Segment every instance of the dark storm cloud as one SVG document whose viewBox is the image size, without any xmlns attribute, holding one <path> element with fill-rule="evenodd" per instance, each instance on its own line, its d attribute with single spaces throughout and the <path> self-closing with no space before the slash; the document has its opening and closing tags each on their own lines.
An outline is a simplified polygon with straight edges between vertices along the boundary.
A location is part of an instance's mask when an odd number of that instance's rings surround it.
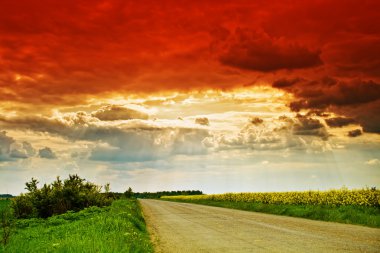
<svg viewBox="0 0 380 253">
<path fill-rule="evenodd" d="M 348 132 L 348 136 L 351 137 L 356 137 L 362 135 L 362 130 L 360 129 L 354 129 L 356 130 L 352 130 Z"/>
<path fill-rule="evenodd" d="M 307 109 L 313 111 L 333 111 L 352 119 L 362 125 L 364 131 L 371 132 L 380 133 L 380 120 L 378 113 L 380 106 L 380 83 L 370 80 L 353 79 L 355 80 L 345 81 L 329 77 L 325 77 L 317 80 L 296 79 L 290 80 L 281 80 L 273 83 L 274 85 L 280 83 L 286 83 L 280 88 L 295 94 L 295 101 L 290 102 L 289 106 L 293 111 L 297 112 L 303 109 Z M 338 119 L 340 120 L 329 120 L 325 122 L 337 125 L 343 121 L 347 122 L 347 120 Z"/>
<path fill-rule="evenodd" d="M 369 34 L 356 38 L 327 44 L 324 49 L 322 56 L 323 60 L 325 61 L 328 68 L 331 68 L 333 73 L 338 76 L 350 77 L 365 76 L 372 78 L 380 78 L 380 37 L 373 34 Z"/>
<path fill-rule="evenodd" d="M 291 79 L 283 78 L 281 79 L 279 79 L 273 82 L 272 86 L 276 88 L 284 88 L 292 86 L 303 80 L 300 78 L 295 78 Z"/>
<path fill-rule="evenodd" d="M 293 134 L 296 135 L 308 135 L 321 137 L 322 139 L 327 140 L 329 135 L 325 127 L 320 121 L 316 119 L 310 118 L 304 116 L 298 115 L 297 118 L 297 122 L 294 124 L 293 129 Z"/>
<path fill-rule="evenodd" d="M 293 102 L 293 107 L 295 110 L 303 108 L 325 108 L 331 105 L 341 106 L 361 104 L 371 102 L 380 99 L 380 84 L 373 81 L 364 81 L 359 79 L 346 82 L 347 81 L 340 81 L 330 78 L 324 78 L 324 79 L 308 81 L 310 80 L 298 81 L 291 86 L 285 86 L 282 88 L 295 94 L 297 98 L 301 98 L 297 101 Z"/>
<path fill-rule="evenodd" d="M 234 67 L 249 70 L 267 72 L 285 69 L 299 69 L 313 67 L 323 64 L 320 58 L 320 51 L 312 50 L 309 49 L 296 43 L 290 43 L 280 39 L 272 38 L 266 34 L 242 29 L 236 29 L 234 36 L 228 44 L 226 51 L 220 56 L 220 60 L 223 64 Z"/>
<path fill-rule="evenodd" d="M 326 122 L 328 126 L 333 127 L 341 127 L 356 123 L 356 121 L 355 120 L 351 118 L 340 117 L 337 117 L 333 118 L 325 119 L 325 123 Z"/>
</svg>

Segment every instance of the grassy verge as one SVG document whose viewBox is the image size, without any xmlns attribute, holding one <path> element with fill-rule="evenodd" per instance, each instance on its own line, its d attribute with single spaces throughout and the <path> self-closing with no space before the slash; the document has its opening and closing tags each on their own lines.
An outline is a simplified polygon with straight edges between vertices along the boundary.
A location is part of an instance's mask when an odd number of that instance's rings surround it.
<svg viewBox="0 0 380 253">
<path fill-rule="evenodd" d="M 0 211 L 4 209 L 9 206 L 11 201 L 8 199 L 0 199 Z"/>
<path fill-rule="evenodd" d="M 153 252 L 152 248 L 139 205 L 137 200 L 118 200 L 113 202 L 111 206 L 102 208 L 96 207 L 91 207 L 76 213 L 70 212 L 45 219 L 32 219 L 16 220 L 15 229 L 10 238 L 9 244 L 4 247 L 0 246 L 0 252 Z"/>
<path fill-rule="evenodd" d="M 305 218 L 316 220 L 329 221 L 342 223 L 363 225 L 366 226 L 380 228 L 380 209 L 376 207 L 345 206 L 333 207 L 329 206 L 307 205 L 297 205 L 275 204 L 265 204 L 254 202 L 243 202 L 221 201 L 209 200 L 169 199 L 165 201 L 185 202 L 190 203 L 214 206 L 228 208 L 251 211 L 280 215 Z"/>
</svg>

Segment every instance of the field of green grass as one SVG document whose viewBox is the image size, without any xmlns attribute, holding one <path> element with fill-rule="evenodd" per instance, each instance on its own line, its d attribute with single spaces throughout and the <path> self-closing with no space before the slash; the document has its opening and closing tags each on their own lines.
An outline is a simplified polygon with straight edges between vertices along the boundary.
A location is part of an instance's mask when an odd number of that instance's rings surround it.
<svg viewBox="0 0 380 253">
<path fill-rule="evenodd" d="M 99 208 L 100 207 L 91 207 L 78 212 L 68 212 L 64 214 L 50 217 L 46 219 L 37 218 L 29 219 L 20 219 L 16 220 L 9 242 L 6 246 L 0 246 L 0 252 L 12 252 L 16 253 L 23 252 L 112 252 L 153 252 L 153 250 L 141 211 L 139 204 L 136 199 L 123 199 L 114 201 L 111 206 Z M 3 208 L 10 203 L 3 200 L 0 201 L 0 208 Z"/>
</svg>

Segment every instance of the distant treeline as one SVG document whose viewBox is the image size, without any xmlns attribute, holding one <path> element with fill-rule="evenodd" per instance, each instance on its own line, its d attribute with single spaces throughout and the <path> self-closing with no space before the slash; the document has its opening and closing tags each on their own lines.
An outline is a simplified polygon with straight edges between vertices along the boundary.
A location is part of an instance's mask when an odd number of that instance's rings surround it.
<svg viewBox="0 0 380 253">
<path fill-rule="evenodd" d="M 123 193 L 117 192 L 100 193 L 102 194 L 108 197 L 108 198 L 119 199 L 123 197 L 130 198 L 142 198 L 157 199 L 161 197 L 162 196 L 168 196 L 189 195 L 203 195 L 202 191 L 198 190 L 194 190 L 174 191 L 170 191 L 150 192 L 132 192 L 132 189 L 130 189 Z"/>
<path fill-rule="evenodd" d="M 0 194 L 0 198 L 12 198 L 13 196 L 14 195 L 8 194 Z"/>
<path fill-rule="evenodd" d="M 169 196 L 188 195 L 201 195 L 203 194 L 202 191 L 198 190 L 185 190 L 183 191 L 168 191 L 152 192 L 145 192 L 141 193 L 137 192 L 132 195 L 136 198 L 159 198 L 162 196 Z"/>
</svg>

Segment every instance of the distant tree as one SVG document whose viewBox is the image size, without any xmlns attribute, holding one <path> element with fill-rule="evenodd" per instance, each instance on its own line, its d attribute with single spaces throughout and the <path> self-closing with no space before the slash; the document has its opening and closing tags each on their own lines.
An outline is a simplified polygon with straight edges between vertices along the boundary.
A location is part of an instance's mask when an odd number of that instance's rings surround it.
<svg viewBox="0 0 380 253">
<path fill-rule="evenodd" d="M 110 183 L 107 183 L 104 187 L 105 193 L 109 193 L 110 191 Z"/>
<path fill-rule="evenodd" d="M 133 196 L 133 192 L 131 187 L 129 187 L 127 191 L 124 192 L 124 196 L 127 198 L 132 198 Z"/>
</svg>

